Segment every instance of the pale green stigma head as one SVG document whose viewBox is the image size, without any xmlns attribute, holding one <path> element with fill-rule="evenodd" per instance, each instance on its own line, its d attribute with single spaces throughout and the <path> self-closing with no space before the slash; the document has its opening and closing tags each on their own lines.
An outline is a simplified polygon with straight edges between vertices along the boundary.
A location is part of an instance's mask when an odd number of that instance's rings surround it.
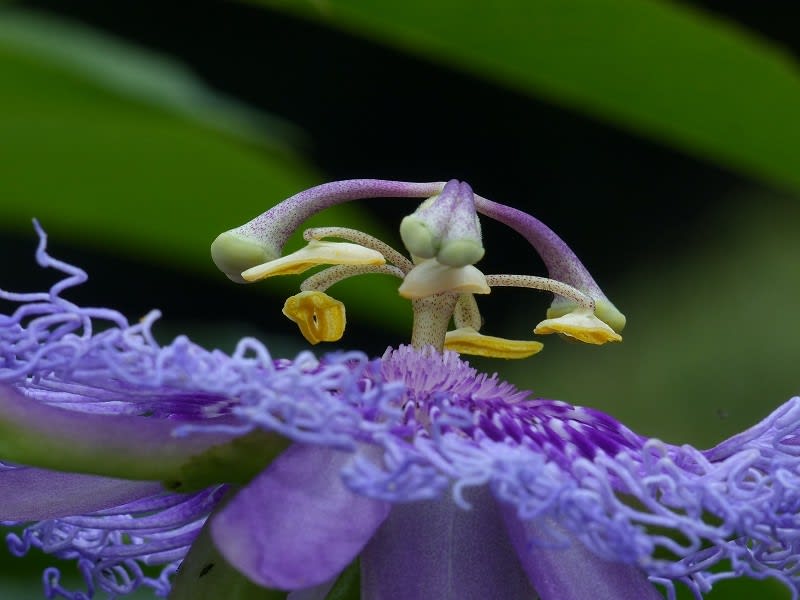
<svg viewBox="0 0 800 600">
<path fill-rule="evenodd" d="M 232 229 L 219 235 L 211 245 L 211 255 L 215 264 L 228 278 L 237 283 L 248 283 L 242 278 L 241 273 L 253 267 L 276 259 L 277 255 L 272 253 L 265 246 L 254 239 L 245 236 Z"/>
</svg>

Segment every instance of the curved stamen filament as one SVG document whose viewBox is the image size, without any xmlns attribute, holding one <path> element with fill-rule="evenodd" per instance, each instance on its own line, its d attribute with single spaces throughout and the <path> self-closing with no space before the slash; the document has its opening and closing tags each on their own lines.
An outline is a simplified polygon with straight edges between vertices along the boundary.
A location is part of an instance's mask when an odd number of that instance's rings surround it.
<svg viewBox="0 0 800 600">
<path fill-rule="evenodd" d="M 306 241 L 319 240 L 326 238 L 335 237 L 349 241 L 371 249 L 376 251 L 383 255 L 386 260 L 400 269 L 404 275 L 409 272 L 414 266 L 412 262 L 393 248 L 384 242 L 374 237 L 360 231 L 354 229 L 339 227 L 321 227 L 317 228 L 310 228 L 304 231 L 303 236 Z"/>
<path fill-rule="evenodd" d="M 592 298 L 575 288 L 563 282 L 547 278 L 535 276 L 506 274 L 494 274 L 490 275 L 486 275 L 487 284 L 491 287 L 499 286 L 504 287 L 521 287 L 548 291 L 574 301 L 580 306 L 590 311 L 594 312 L 595 308 L 595 302 Z"/>
<path fill-rule="evenodd" d="M 300 287 L 301 291 L 318 291 L 323 292 L 333 285 L 347 278 L 364 274 L 388 274 L 403 279 L 404 275 L 400 268 L 390 265 L 339 265 L 327 268 L 315 274 L 303 281 Z"/>
<path fill-rule="evenodd" d="M 288 239 L 309 217 L 329 207 L 358 199 L 375 198 L 429 198 L 440 193 L 446 182 L 416 183 L 380 180 L 360 179 L 334 182 L 317 186 L 299 193 L 279 203 L 269 210 L 240 226 L 221 233 L 212 244 L 211 251 L 214 262 L 229 278 L 238 283 L 244 283 L 240 273 L 250 268 L 279 258 Z"/>
<path fill-rule="evenodd" d="M 470 294 L 460 294 L 454 310 L 453 318 L 456 328 L 470 327 L 476 331 L 479 331 L 482 325 L 482 319 L 474 295 Z"/>
<path fill-rule="evenodd" d="M 521 235 L 532 245 L 544 262 L 550 276 L 585 290 L 596 297 L 604 297 L 601 290 L 580 260 L 564 241 L 546 225 L 534 217 L 520 210 L 487 199 L 475 194 L 475 205 L 478 212 L 513 229 Z"/>
</svg>

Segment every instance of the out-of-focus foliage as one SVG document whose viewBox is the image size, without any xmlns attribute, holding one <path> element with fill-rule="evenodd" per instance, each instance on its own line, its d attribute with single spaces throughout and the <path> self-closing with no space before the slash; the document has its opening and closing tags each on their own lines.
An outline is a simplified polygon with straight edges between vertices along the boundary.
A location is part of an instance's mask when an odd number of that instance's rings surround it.
<svg viewBox="0 0 800 600">
<path fill-rule="evenodd" d="M 30 216 L 37 216 L 51 235 L 78 239 L 93 246 L 133 252 L 154 260 L 165 260 L 189 269 L 211 270 L 207 247 L 217 233 L 257 214 L 271 203 L 313 183 L 317 176 L 300 159 L 282 150 L 254 152 L 246 143 L 258 139 L 271 146 L 271 131 L 254 127 L 253 111 L 241 112 L 238 105 L 226 103 L 174 65 L 80 27 L 5 11 L 0 13 L 0 135 L 5 149 L 0 171 L 3 184 L 0 212 L 4 228 L 30 231 Z M 229 124 L 228 135 L 221 135 L 208 127 L 209 122 Z M 248 131 L 246 139 L 234 137 L 236 131 Z"/>
<path fill-rule="evenodd" d="M 742 171 L 800 190 L 800 172 L 795 161 L 800 152 L 800 72 L 795 62 L 778 49 L 735 26 L 678 3 L 653 0 L 500 0 L 489 2 L 474 0 L 409 0 L 385 2 L 366 0 L 327 0 L 323 2 L 257 0 L 271 6 L 294 11 L 436 60 L 444 61 L 506 85 L 584 111 Z"/>
<path fill-rule="evenodd" d="M 167 57 L 120 41 L 88 28 L 24 11 L 7 9 L 0 14 L 0 40 L 4 45 L 71 73 L 130 100 L 137 100 L 193 120 L 210 128 L 229 133 L 233 136 L 269 147 L 286 147 L 286 142 L 302 135 L 288 124 L 235 99 L 210 89 L 181 64 Z"/>
<path fill-rule="evenodd" d="M 52 237 L 101 250 L 171 265 L 192 273 L 222 278 L 209 259 L 209 244 L 218 233 L 252 218 L 275 203 L 321 180 L 309 164 L 287 147 L 297 132 L 281 121 L 219 95 L 174 62 L 82 27 L 11 9 L 0 9 L 0 137 L 2 141 L 0 219 L 2 230 L 31 232 L 30 218 L 37 217 Z M 408 318 L 392 300 L 396 294 L 388 279 L 379 278 L 368 283 L 372 298 L 367 299 L 345 286 L 341 296 L 356 308 L 367 308 L 377 299 L 384 302 L 387 315 L 396 314 L 400 328 Z M 380 229 L 369 216 L 349 205 L 329 209 L 324 217 L 309 220 L 309 225 L 343 222 L 380 234 Z M 274 283 L 271 289 L 283 292 L 298 281 Z"/>
</svg>

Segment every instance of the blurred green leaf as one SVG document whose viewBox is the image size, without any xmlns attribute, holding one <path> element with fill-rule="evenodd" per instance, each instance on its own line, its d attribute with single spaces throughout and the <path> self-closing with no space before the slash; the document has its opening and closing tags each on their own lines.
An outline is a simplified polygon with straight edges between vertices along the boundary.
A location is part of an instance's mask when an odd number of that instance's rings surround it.
<svg viewBox="0 0 800 600">
<path fill-rule="evenodd" d="M 4 228 L 30 231 L 30 217 L 38 217 L 52 235 L 66 236 L 99 247 L 111 247 L 191 268 L 212 271 L 207 248 L 217 233 L 250 218 L 278 200 L 309 185 L 316 176 L 302 161 L 286 152 L 253 148 L 219 135 L 167 110 L 125 94 L 123 89 L 105 86 L 106 80 L 87 76 L 85 71 L 61 66 L 62 61 L 30 50 L 14 36 L 0 37 L 0 133 L 7 151 L 0 164 L 0 176 L 4 184 L 0 212 Z M 85 29 L 78 32 L 84 45 L 89 44 Z M 19 21 L 17 13 L 12 13 L 11 25 Z M 128 64 L 121 58 L 120 70 Z"/>
<path fill-rule="evenodd" d="M 243 574 L 231 566 L 214 544 L 210 531 L 210 519 L 203 528 L 189 551 L 173 581 L 173 586 L 168 598 L 172 600 L 217 600 L 223 598 L 227 600 L 284 600 L 287 596 L 287 592 L 265 588 L 251 581 Z"/>
<path fill-rule="evenodd" d="M 28 11 L 13 9 L 0 10 L 0 42 L 51 64 L 126 97 L 156 106 L 195 120 L 206 126 L 241 138 L 257 144 L 284 146 L 302 137 L 302 133 L 290 124 L 213 90 L 207 86 L 180 63 L 160 54 L 128 44 L 84 26 Z"/>
<path fill-rule="evenodd" d="M 366 0 L 328 0 L 324 2 L 288 2 L 284 0 L 257 0 L 274 7 L 296 12 L 458 67 L 514 88 L 597 116 L 724 165 L 800 190 L 800 172 L 795 161 L 800 152 L 800 79 L 797 65 L 787 54 L 742 29 L 682 4 L 651 0 L 499 0 L 491 3 L 472 0 L 409 0 L 385 2 Z M 422 94 L 436 94 L 436 89 L 425 89 Z"/>
<path fill-rule="evenodd" d="M 31 217 L 38 218 L 51 236 L 114 254 L 128 254 L 191 272 L 223 279 L 210 260 L 209 245 L 218 233 L 245 222 L 281 200 L 318 182 L 318 176 L 300 157 L 285 149 L 282 141 L 269 142 L 268 130 L 247 124 L 250 113 L 215 96 L 176 65 L 87 30 L 13 11 L 0 10 L 0 135 L 4 148 L 0 169 L 3 186 L 0 202 L 0 228 L 32 234 Z M 404 326 L 409 319 L 397 298 L 396 284 L 384 277 L 334 288 L 334 293 L 365 319 L 382 322 L 390 331 Z M 353 205 L 335 207 L 308 222 L 312 225 L 345 225 L 384 235 L 369 214 Z M 300 281 L 293 278 L 285 282 L 262 284 L 257 288 L 281 294 Z M 207 127 L 209 121 L 227 124 L 224 135 Z"/>
<path fill-rule="evenodd" d="M 344 569 L 337 578 L 333 586 L 325 597 L 325 600 L 359 600 L 361 596 L 360 588 L 361 584 L 360 558 L 356 558 L 353 562 Z"/>
</svg>

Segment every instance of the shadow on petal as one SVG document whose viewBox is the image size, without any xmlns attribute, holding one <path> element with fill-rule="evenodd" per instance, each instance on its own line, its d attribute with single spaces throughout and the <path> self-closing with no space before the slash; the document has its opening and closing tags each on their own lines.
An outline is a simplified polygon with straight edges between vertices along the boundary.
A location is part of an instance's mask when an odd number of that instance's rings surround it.
<svg viewBox="0 0 800 600">
<path fill-rule="evenodd" d="M 645 574 L 634 565 L 607 561 L 593 554 L 580 541 L 569 535 L 553 522 L 548 522 L 547 527 L 528 521 L 521 521 L 516 517 L 515 508 L 503 505 L 502 510 L 508 532 L 526 572 L 542 600 L 664 600 L 662 596 L 648 580 Z M 559 537 L 557 543 L 552 543 L 553 532 Z"/>
<path fill-rule="evenodd" d="M 473 507 L 469 511 L 459 507 L 448 493 L 436 500 L 399 504 L 393 507 L 391 514 L 367 547 L 362 557 L 362 598 L 384 600 L 406 600 L 410 598 L 435 598 L 439 600 L 486 600 L 492 598 L 507 600 L 532 600 L 536 598 L 505 531 L 501 515 L 488 489 L 484 487 L 469 489 L 464 495 Z"/>
<path fill-rule="evenodd" d="M 90 513 L 123 504 L 149 496 L 154 496 L 164 491 L 160 484 L 149 482 L 133 482 L 124 480 L 88 475 L 63 473 L 34 468 L 22 467 L 0 471 L 0 497 L 4 500 L 0 504 L 0 520 L 15 521 L 43 520 Z"/>
</svg>

